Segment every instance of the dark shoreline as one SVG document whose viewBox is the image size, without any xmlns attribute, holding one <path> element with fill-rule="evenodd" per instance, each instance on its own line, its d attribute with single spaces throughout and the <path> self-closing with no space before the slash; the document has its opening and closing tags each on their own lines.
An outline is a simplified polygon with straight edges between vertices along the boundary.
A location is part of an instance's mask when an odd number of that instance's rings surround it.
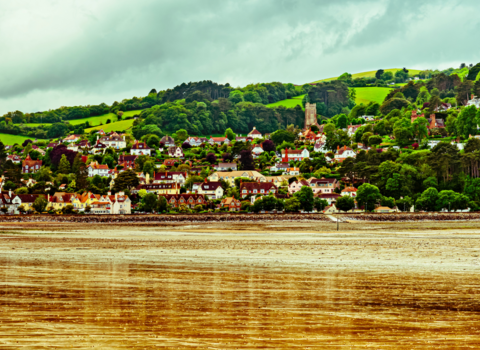
<svg viewBox="0 0 480 350">
<path fill-rule="evenodd" d="M 163 214 L 121 215 L 0 215 L 0 222 L 9 223 L 49 222 L 56 223 L 143 223 L 216 222 L 242 222 L 309 221 L 334 222 L 327 215 L 321 214 L 288 213 L 284 214 L 256 214 L 234 213 L 216 213 L 214 214 Z M 463 221 L 480 220 L 480 213 L 397 213 L 385 214 L 343 213 L 330 215 L 338 218 L 340 222 L 347 223 L 350 221 L 381 222 L 395 222 L 442 221 Z"/>
</svg>

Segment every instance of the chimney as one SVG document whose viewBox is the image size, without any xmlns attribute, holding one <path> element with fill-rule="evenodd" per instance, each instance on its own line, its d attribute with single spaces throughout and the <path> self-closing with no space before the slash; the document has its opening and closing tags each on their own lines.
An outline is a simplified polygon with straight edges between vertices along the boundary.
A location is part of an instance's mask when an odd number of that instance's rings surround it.
<svg viewBox="0 0 480 350">
<path fill-rule="evenodd" d="M 109 197 L 111 194 L 111 192 L 109 191 L 107 193 Z"/>
<path fill-rule="evenodd" d="M 11 199 L 12 195 L 11 193 L 12 193 L 10 189 L 9 191 L 9 196 Z"/>
</svg>

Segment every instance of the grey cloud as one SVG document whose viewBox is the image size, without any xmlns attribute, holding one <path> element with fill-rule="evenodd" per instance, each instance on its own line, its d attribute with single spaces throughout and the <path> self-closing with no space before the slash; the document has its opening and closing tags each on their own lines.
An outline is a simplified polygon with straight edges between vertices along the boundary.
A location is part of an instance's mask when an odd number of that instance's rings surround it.
<svg viewBox="0 0 480 350">
<path fill-rule="evenodd" d="M 454 62 L 476 63 L 480 50 L 472 41 L 473 32 L 478 31 L 480 21 L 477 17 L 461 15 L 476 12 L 477 1 L 385 1 L 249 0 L 241 2 L 232 0 L 164 0 L 42 1 L 30 0 L 18 1 L 23 6 L 14 6 L 12 2 L 0 0 L 0 77 L 0 114 L 16 109 L 27 112 L 59 107 L 65 105 L 108 103 L 125 98 L 144 95 L 152 88 L 165 89 L 184 82 L 207 79 L 220 82 L 229 82 L 234 86 L 257 82 L 277 81 L 303 83 L 344 73 L 394 67 L 435 68 Z"/>
</svg>

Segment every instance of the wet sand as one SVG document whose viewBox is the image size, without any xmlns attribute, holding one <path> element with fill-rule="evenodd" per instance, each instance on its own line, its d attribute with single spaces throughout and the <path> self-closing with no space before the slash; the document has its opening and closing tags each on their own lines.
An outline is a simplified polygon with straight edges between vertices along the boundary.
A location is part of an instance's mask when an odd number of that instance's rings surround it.
<svg viewBox="0 0 480 350">
<path fill-rule="evenodd" d="M 342 223 L 338 232 L 334 223 L 310 222 L 255 223 L 222 223 L 160 226 L 130 225 L 0 224 L 0 349 L 92 349 L 306 349 L 471 349 L 480 347 L 480 222 L 370 223 Z"/>
</svg>

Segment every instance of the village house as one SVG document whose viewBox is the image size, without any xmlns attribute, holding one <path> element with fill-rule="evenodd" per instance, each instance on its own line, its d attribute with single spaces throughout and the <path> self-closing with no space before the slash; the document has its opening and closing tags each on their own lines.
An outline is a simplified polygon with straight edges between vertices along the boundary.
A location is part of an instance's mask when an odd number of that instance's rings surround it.
<svg viewBox="0 0 480 350">
<path fill-rule="evenodd" d="M 349 125 L 347 128 L 347 133 L 349 137 L 352 137 L 355 133 L 362 125 Z"/>
<path fill-rule="evenodd" d="M 145 142 L 141 142 L 135 141 L 130 151 L 131 155 L 146 155 L 150 156 L 151 154 L 151 148 L 147 146 Z"/>
<path fill-rule="evenodd" d="M 164 183 L 142 184 L 138 186 L 136 186 L 138 187 L 131 192 L 133 193 L 137 193 L 142 189 L 147 191 L 147 193 L 154 193 L 158 195 L 163 194 L 178 194 L 180 193 L 180 189 L 181 187 L 179 183 L 172 182 L 170 183 Z"/>
<path fill-rule="evenodd" d="M 218 171 L 227 171 L 231 170 L 233 171 L 237 171 L 237 164 L 235 163 L 219 163 L 219 164 L 214 166 L 215 170 Z"/>
<path fill-rule="evenodd" d="M 97 200 L 96 199 L 95 195 L 91 192 L 85 192 L 82 194 L 74 194 L 70 199 L 71 204 L 73 205 L 74 209 L 80 211 L 84 211 L 87 206 L 91 207 L 93 202 Z"/>
<path fill-rule="evenodd" d="M 8 155 L 7 157 L 7 161 L 9 160 L 13 162 L 15 164 L 19 164 L 21 162 L 21 158 L 17 155 Z"/>
<path fill-rule="evenodd" d="M 89 152 L 89 153 L 94 154 L 103 154 L 108 147 L 104 144 L 100 142 L 97 140 L 96 144 L 95 144 Z"/>
<path fill-rule="evenodd" d="M 287 163 L 291 161 L 301 161 L 308 158 L 309 160 L 310 153 L 306 148 L 301 150 L 294 149 L 296 150 L 288 149 L 281 150 L 282 162 Z"/>
<path fill-rule="evenodd" d="M 242 198 L 243 198 L 249 195 L 253 195 L 255 196 L 260 195 L 264 195 L 275 194 L 277 191 L 277 186 L 272 183 L 262 182 L 243 182 L 240 186 L 240 194 Z"/>
<path fill-rule="evenodd" d="M 168 153 L 169 157 L 178 158 L 184 158 L 184 154 L 182 149 L 183 148 L 174 146 L 168 148 Z"/>
<path fill-rule="evenodd" d="M 288 184 L 288 181 L 286 177 L 280 176 L 266 176 L 266 182 L 268 182 L 272 183 L 277 186 L 277 188 L 281 186 L 282 183 L 287 182 Z"/>
<path fill-rule="evenodd" d="M 109 214 L 118 215 L 131 214 L 131 201 L 127 195 L 126 196 L 124 192 L 120 192 L 113 195 L 108 191 L 108 195 L 95 195 L 97 200 L 91 203 L 91 212 L 94 214 Z"/>
<path fill-rule="evenodd" d="M 89 177 L 94 177 L 92 176 L 98 175 L 103 177 L 107 177 L 109 174 L 109 170 L 110 170 L 107 164 L 100 164 L 96 161 L 94 161 L 89 164 L 87 168 Z"/>
<path fill-rule="evenodd" d="M 342 162 L 347 158 L 352 157 L 350 158 L 355 158 L 356 156 L 356 154 L 354 150 L 349 147 L 345 146 L 340 148 L 341 147 L 337 146 L 337 152 L 334 157 L 334 160 L 341 163 Z"/>
<path fill-rule="evenodd" d="M 126 147 L 126 143 L 125 136 L 121 137 L 116 133 L 111 134 L 113 135 L 108 136 L 104 136 L 100 138 L 97 135 L 97 140 L 98 140 L 102 143 L 117 150 L 122 149 Z"/>
<path fill-rule="evenodd" d="M 289 184 L 288 191 L 291 194 L 295 193 L 301 190 L 301 188 L 305 186 L 310 187 L 310 184 L 305 180 L 300 180 L 298 181 L 293 181 L 293 182 Z"/>
<path fill-rule="evenodd" d="M 70 135 L 63 139 L 63 142 L 69 143 L 76 142 L 81 139 L 81 135 L 77 135 L 73 134 L 74 135 Z"/>
<path fill-rule="evenodd" d="M 33 208 L 33 204 L 35 201 L 40 195 L 41 194 L 18 194 L 14 196 L 12 200 L 12 204 L 14 208 L 14 213 L 18 215 L 19 211 L 18 209 L 21 205 L 23 207 L 24 211 L 28 212 L 32 212 L 36 210 Z"/>
<path fill-rule="evenodd" d="M 208 141 L 209 144 L 212 145 L 216 144 L 219 145 L 227 144 L 228 145 L 230 144 L 230 140 L 226 137 L 214 137 L 210 136 L 210 138 Z"/>
<path fill-rule="evenodd" d="M 119 166 L 123 166 L 125 168 L 133 168 L 135 165 L 135 160 L 136 160 L 138 156 L 136 155 L 130 155 L 120 154 L 118 160 L 118 164 Z"/>
<path fill-rule="evenodd" d="M 238 178 L 243 177 L 253 180 L 261 182 L 265 182 L 266 180 L 265 176 L 256 171 L 233 171 L 229 172 L 216 172 L 212 174 L 208 177 L 209 181 L 213 182 L 217 182 L 221 180 L 227 181 L 232 186 L 236 185 L 234 179 Z"/>
<path fill-rule="evenodd" d="M 253 139 L 253 137 L 249 136 L 236 136 L 235 141 L 238 142 L 251 142 Z"/>
<path fill-rule="evenodd" d="M 59 145 L 61 143 L 59 142 L 53 142 L 48 144 L 47 144 L 46 148 L 48 149 L 49 148 L 53 148 Z"/>
<path fill-rule="evenodd" d="M 72 204 L 73 205 L 71 201 L 74 194 L 63 192 L 56 192 L 53 196 L 47 195 L 48 204 L 47 205 L 47 210 L 51 210 L 60 211 L 65 207 Z"/>
<path fill-rule="evenodd" d="M 319 179 L 315 178 L 310 178 L 308 181 L 309 185 L 314 193 L 314 194 L 323 193 L 332 193 L 336 190 L 335 189 L 340 187 L 340 184 L 338 180 L 334 178 L 323 178 Z"/>
<path fill-rule="evenodd" d="M 67 147 L 67 149 L 72 151 L 74 152 L 78 152 L 79 148 L 77 144 L 74 143 L 70 143 Z"/>
<path fill-rule="evenodd" d="M 262 134 L 255 128 L 257 127 L 253 127 L 253 129 L 248 135 L 248 137 L 251 137 L 253 139 L 258 138 L 262 138 Z"/>
<path fill-rule="evenodd" d="M 257 158 L 260 154 L 264 152 L 262 144 L 256 144 L 252 150 L 253 151 L 251 151 L 254 158 Z"/>
<path fill-rule="evenodd" d="M 228 208 L 228 211 L 240 211 L 241 209 L 241 202 L 233 197 L 227 197 L 222 200 L 220 206 L 223 208 Z"/>
<path fill-rule="evenodd" d="M 340 196 L 340 194 L 334 193 L 322 193 L 317 195 L 318 198 L 323 199 L 327 201 L 329 205 L 332 205 L 334 203 L 336 203 L 336 201 Z"/>
<path fill-rule="evenodd" d="M 8 191 L 1 191 L 0 194 L 0 207 L 3 208 L 7 208 L 7 212 L 9 213 L 13 213 L 18 214 L 16 203 L 13 202 L 13 200 L 16 195 L 10 190 Z M 19 200 L 18 200 L 18 201 L 22 202 Z"/>
<path fill-rule="evenodd" d="M 193 137 L 189 137 L 184 141 L 187 143 L 192 147 L 198 147 L 207 142 L 207 139 L 205 138 Z"/>
<path fill-rule="evenodd" d="M 295 176 L 300 174 L 300 171 L 298 167 L 288 167 L 283 173 L 283 175 Z"/>
<path fill-rule="evenodd" d="M 396 208 L 392 209 L 392 208 L 384 206 L 380 206 L 375 209 L 374 208 L 374 212 L 379 213 L 394 213 L 400 211 Z"/>
<path fill-rule="evenodd" d="M 170 147 L 175 146 L 175 140 L 170 136 L 167 135 L 163 137 L 162 138 L 160 141 L 165 147 Z"/>
<path fill-rule="evenodd" d="M 192 209 L 197 205 L 203 205 L 203 206 L 207 203 L 205 197 L 200 194 L 176 194 L 174 195 L 160 195 L 166 198 L 168 204 L 173 208 L 177 208 L 182 205 L 184 205 Z"/>
<path fill-rule="evenodd" d="M 203 183 L 199 183 L 197 188 L 197 192 L 198 194 L 207 195 L 209 199 L 219 199 L 223 197 L 224 193 L 224 191 L 222 187 L 220 182 L 209 182 L 208 183 L 206 179 Z"/>
<path fill-rule="evenodd" d="M 275 164 L 269 168 L 270 172 L 278 172 L 280 171 L 285 172 L 291 166 L 287 163 L 282 163 L 280 162 Z"/>
<path fill-rule="evenodd" d="M 182 187 L 185 182 L 187 177 L 187 173 L 185 172 L 170 172 L 164 171 L 166 172 L 154 172 L 154 174 L 152 178 L 152 182 L 153 184 L 162 183 L 177 183 L 181 185 Z"/>
<path fill-rule="evenodd" d="M 355 198 L 356 197 L 357 189 L 354 187 L 346 187 L 341 191 L 341 195 L 343 196 L 347 196 Z"/>
<path fill-rule="evenodd" d="M 91 147 L 91 145 L 89 141 L 87 140 L 83 140 L 79 142 L 78 141 L 77 146 L 81 149 L 90 149 Z"/>
<path fill-rule="evenodd" d="M 326 152 L 330 151 L 326 148 L 326 142 L 316 142 L 314 146 L 314 152 L 328 153 Z"/>
<path fill-rule="evenodd" d="M 471 99 L 467 101 L 466 106 L 470 106 L 472 105 L 476 106 L 477 109 L 480 109 L 480 98 L 471 94 Z"/>
<path fill-rule="evenodd" d="M 28 174 L 29 173 L 35 173 L 41 168 L 42 164 L 42 160 L 32 160 L 30 156 L 31 155 L 27 155 L 26 159 L 22 161 L 22 173 Z"/>
</svg>

